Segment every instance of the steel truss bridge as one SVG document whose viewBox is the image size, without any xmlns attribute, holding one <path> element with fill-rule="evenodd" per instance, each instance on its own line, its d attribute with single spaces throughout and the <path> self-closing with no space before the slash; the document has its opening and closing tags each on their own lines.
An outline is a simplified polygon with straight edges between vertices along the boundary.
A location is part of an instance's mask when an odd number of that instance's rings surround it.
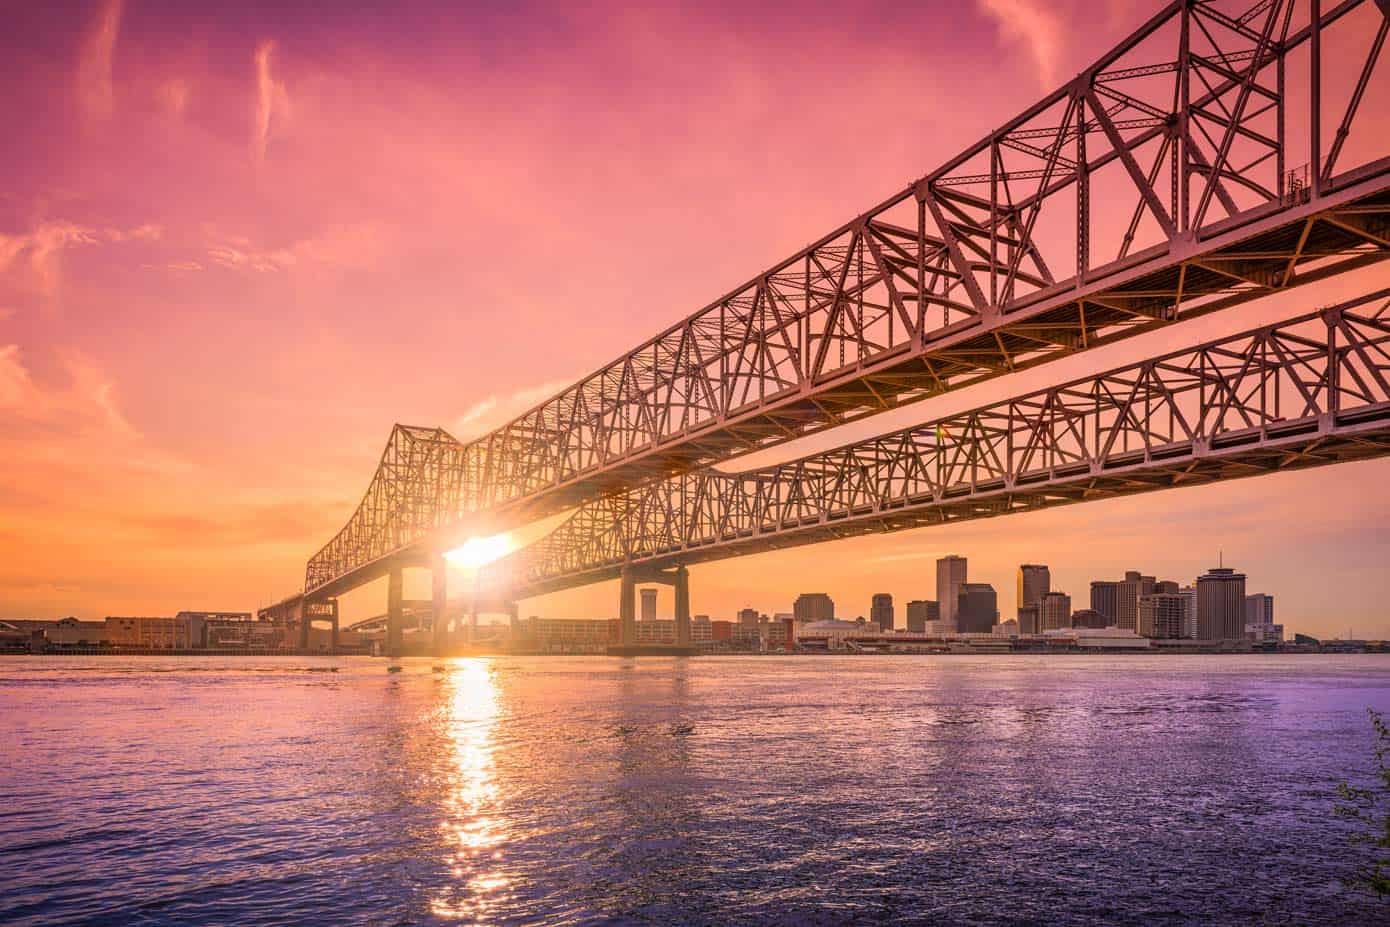
<svg viewBox="0 0 1390 927">
<path fill-rule="evenodd" d="M 550 536 L 488 567 L 491 582 L 522 598 L 619 577 L 626 568 L 650 571 L 834 539 L 942 524 L 1390 454 L 1390 295 L 1390 288 L 1342 305 L 773 466 L 734 474 L 704 468 L 588 502 Z"/>
<path fill-rule="evenodd" d="M 720 475 L 709 468 L 741 455 L 1390 257 L 1390 132 L 1361 106 L 1368 91 L 1386 79 L 1380 58 L 1390 29 L 1390 0 L 1176 0 L 1063 87 L 910 185 L 508 424 L 475 440 L 460 442 L 443 430 L 396 425 L 364 498 L 343 529 L 308 562 L 305 601 L 328 599 L 384 575 L 398 600 L 402 566 L 430 565 L 467 537 L 578 508 L 566 525 L 520 559 L 526 563 L 522 588 L 530 594 L 619 575 L 624 561 L 669 566 L 844 533 L 973 517 L 1115 494 L 1123 486 L 1225 478 L 1259 466 L 1211 447 L 1235 407 L 1187 411 L 1164 467 L 1184 454 L 1187 476 L 1135 470 L 1111 446 L 1049 469 L 1036 481 L 1035 463 L 1002 456 L 993 477 L 972 480 L 963 496 L 942 444 L 898 436 L 901 474 L 915 474 L 900 511 L 880 512 L 877 522 L 858 509 L 898 498 L 888 484 L 864 484 L 855 450 L 843 449 L 784 466 L 821 468 L 821 476 Z M 987 429 L 969 433 L 979 446 L 952 445 L 979 474 L 999 452 Z M 1379 440 L 1340 432 L 1305 450 L 1309 460 Z M 771 485 L 798 496 L 794 529 L 758 494 Z M 1319 414 L 1340 422 L 1341 386 L 1328 388 Z M 865 496 L 832 528 L 845 484 Z M 1060 461 L 1068 453 L 1062 436 L 1040 444 L 1034 453 Z M 1263 421 L 1257 444 L 1291 454 Z M 1120 447 L 1139 439 L 1129 425 L 1110 429 Z M 1241 377 L 1228 365 L 1209 366 L 1201 377 Z M 745 545 L 727 529 L 737 522 L 759 542 Z M 1236 383 L 1205 383 L 1204 390 L 1235 395 Z M 679 601 L 686 571 L 651 577 L 676 583 Z M 1379 384 L 1383 365 L 1362 372 Z M 1028 428 L 1020 418 L 990 426 Z M 1073 394 L 1056 394 L 1061 415 Z"/>
</svg>

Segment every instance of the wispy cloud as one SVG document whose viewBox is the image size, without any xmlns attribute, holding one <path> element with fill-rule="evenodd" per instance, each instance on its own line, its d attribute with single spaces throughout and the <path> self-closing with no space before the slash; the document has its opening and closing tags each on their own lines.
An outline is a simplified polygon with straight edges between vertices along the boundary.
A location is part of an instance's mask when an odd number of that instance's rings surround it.
<svg viewBox="0 0 1390 927">
<path fill-rule="evenodd" d="M 252 160 L 258 165 L 263 163 L 271 137 L 289 119 L 290 111 L 289 95 L 283 83 L 272 75 L 272 58 L 276 43 L 267 40 L 258 45 L 254 55 L 256 79 L 256 94 L 255 117 L 252 140 Z"/>
<path fill-rule="evenodd" d="M 153 242 L 162 239 L 163 231 L 159 225 L 148 224 L 127 228 L 108 227 L 100 228 L 64 221 L 41 222 L 29 232 L 15 235 L 0 234 L 0 275 L 26 271 L 31 275 L 44 302 L 52 301 L 60 291 L 62 279 L 62 255 L 70 249 L 107 243 L 138 242 Z"/>
<path fill-rule="evenodd" d="M 1001 34 L 1007 41 L 1023 45 L 1032 59 L 1040 86 L 1049 91 L 1058 83 L 1058 71 L 1064 43 L 1062 24 L 1053 4 L 1036 0 L 977 0 L 980 9 L 997 23 Z"/>
<path fill-rule="evenodd" d="M 58 388 L 45 388 L 36 383 L 24 361 L 18 343 L 0 347 L 0 416 L 11 421 L 48 426 L 98 428 L 119 437 L 134 437 L 137 433 L 116 404 L 114 385 L 95 364 L 78 354 L 70 354 L 62 360 L 69 383 Z"/>
<path fill-rule="evenodd" d="M 97 363 L 77 350 L 64 350 L 59 357 L 60 378 L 41 381 L 34 377 L 18 344 L 0 345 L 0 454 L 7 469 L 34 466 L 88 467 L 98 460 L 101 466 L 155 474 L 182 473 L 188 469 L 187 462 L 152 447 L 121 409 L 116 383 Z"/>
<path fill-rule="evenodd" d="M 271 248 L 259 246 L 246 236 L 228 235 L 212 231 L 206 254 L 212 264 L 226 269 L 264 273 L 286 270 L 299 265 L 315 264 L 348 267 L 372 266 L 382 258 L 389 244 L 389 235 L 380 227 L 368 224 L 333 225 L 316 235 L 295 241 L 283 247 Z M 186 266 L 176 269 L 202 269 Z"/>
<path fill-rule="evenodd" d="M 114 109 L 113 68 L 113 54 L 119 32 L 123 5 L 122 0 L 108 0 L 101 8 L 100 14 L 80 51 L 77 74 L 77 86 L 80 103 L 89 116 L 97 118 L 110 118 Z"/>
<path fill-rule="evenodd" d="M 504 424 L 532 407 L 557 394 L 572 384 L 573 380 L 554 380 L 507 394 L 492 394 L 474 404 L 456 419 L 451 430 L 454 435 L 462 440 L 478 436 Z"/>
</svg>

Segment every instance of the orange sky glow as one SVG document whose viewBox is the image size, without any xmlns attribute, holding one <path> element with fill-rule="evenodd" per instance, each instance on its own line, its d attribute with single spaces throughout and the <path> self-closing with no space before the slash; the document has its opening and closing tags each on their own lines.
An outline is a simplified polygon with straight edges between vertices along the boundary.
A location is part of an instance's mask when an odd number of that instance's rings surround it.
<svg viewBox="0 0 1390 927">
<path fill-rule="evenodd" d="M 418 2 L 376 11 L 301 3 L 200 4 L 110 0 L 5 6 L 0 174 L 0 618 L 172 613 L 181 609 L 256 609 L 302 586 L 305 560 L 344 523 L 359 499 L 394 422 L 442 426 L 463 439 L 499 425 L 923 174 L 1068 79 L 1158 9 L 1146 0 L 852 4 L 790 10 L 757 4 L 611 5 L 604 11 L 546 1 L 501 7 Z M 934 597 L 934 558 L 952 552 L 970 557 L 970 580 L 992 582 L 1009 617 L 1018 562 L 1050 563 L 1055 584 L 1084 608 L 1089 582 L 1134 569 L 1187 582 L 1223 557 L 1276 599 L 1276 621 L 1318 635 L 1389 636 L 1390 460 L 1379 460 L 747 557 L 692 569 L 692 610 L 727 618 L 742 606 L 788 612 L 798 591 L 829 591 L 845 617 L 867 614 L 870 594 L 888 590 L 899 601 Z M 768 454 L 797 454 L 1284 317 L 1390 285 L 1390 266 L 1382 264 L 890 414 Z M 522 615 L 609 617 L 616 612 L 616 584 L 601 584 L 522 603 Z M 344 598 L 349 618 L 382 610 L 384 583 Z M 1390 87 L 1378 84 L 1362 105 L 1390 127 Z M 408 580 L 407 595 L 427 595 L 424 573 Z"/>
</svg>

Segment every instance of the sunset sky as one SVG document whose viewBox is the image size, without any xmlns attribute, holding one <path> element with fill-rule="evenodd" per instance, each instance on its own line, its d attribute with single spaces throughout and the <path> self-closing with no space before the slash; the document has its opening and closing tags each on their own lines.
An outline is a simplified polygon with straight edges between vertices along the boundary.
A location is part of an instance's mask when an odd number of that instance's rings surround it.
<svg viewBox="0 0 1390 927">
<path fill-rule="evenodd" d="M 1155 1 L 1017 0 L 839 4 L 791 9 L 748 3 L 581 5 L 563 3 L 351 5 L 175 2 L 0 4 L 0 81 L 0 389 L 0 617 L 172 613 L 180 609 L 255 609 L 298 588 L 307 558 L 343 524 L 362 494 L 393 422 L 442 426 L 465 438 L 502 423 L 923 174 L 1079 71 L 1158 9 Z M 1389 635 L 1390 461 L 1383 460 L 745 558 L 692 570 L 692 609 L 725 618 L 744 605 L 785 612 L 798 591 L 829 591 L 846 617 L 867 613 L 870 593 L 889 590 L 899 601 L 934 597 L 934 558 L 953 551 L 971 558 L 971 580 L 993 582 L 1009 617 L 1018 562 L 1050 563 L 1055 585 L 1084 607 L 1089 581 L 1135 569 L 1187 582 L 1223 556 L 1276 598 L 1276 621 L 1315 634 Z M 1012 379 L 878 419 L 845 438 L 968 406 L 1390 285 L 1383 265 Z M 600 585 L 523 603 L 522 614 L 611 616 L 617 588 Z M 372 585 L 344 601 L 349 616 L 381 610 L 385 590 Z"/>
</svg>

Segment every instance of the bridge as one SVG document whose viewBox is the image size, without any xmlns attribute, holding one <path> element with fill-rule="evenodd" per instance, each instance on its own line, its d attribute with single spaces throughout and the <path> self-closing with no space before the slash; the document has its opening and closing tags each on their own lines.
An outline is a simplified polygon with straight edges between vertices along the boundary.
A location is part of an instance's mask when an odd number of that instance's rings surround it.
<svg viewBox="0 0 1390 927">
<path fill-rule="evenodd" d="M 630 626 L 631 588 L 637 578 L 673 583 L 688 608 L 687 564 L 853 533 L 950 521 L 1205 479 L 1225 479 L 1294 455 L 1303 460 L 1368 454 L 1380 434 L 1343 416 L 1340 386 L 1312 392 L 1306 410 L 1203 404 L 1223 391 L 1234 397 L 1247 376 L 1268 376 L 1299 391 L 1312 382 L 1264 356 L 1251 368 L 1202 366 L 1194 410 L 1184 409 L 1183 428 L 1129 425 L 1159 394 L 1136 398 L 1108 427 L 1067 404 L 1090 389 L 1091 400 L 1127 380 L 1192 401 L 1179 356 L 1164 368 L 1112 373 L 977 412 L 974 424 L 947 420 L 748 474 L 716 472 L 738 456 L 1263 296 L 1317 281 L 1390 257 L 1390 140 L 1361 102 L 1383 74 L 1390 0 L 1177 0 L 1064 86 L 895 194 L 492 433 L 461 443 L 442 429 L 395 426 L 366 494 L 344 528 L 308 561 L 304 602 L 324 601 L 383 576 L 399 602 L 401 569 L 433 569 L 435 602 L 443 608 L 443 554 L 467 540 L 575 509 L 563 527 L 509 564 L 518 596 L 624 576 L 620 613 Z M 1384 350 L 1374 333 L 1384 318 L 1357 303 L 1338 308 L 1364 355 Z M 1241 411 L 1264 457 L 1228 454 L 1226 416 Z M 1047 428 L 1109 428 L 1106 448 L 1071 448 Z M 992 442 L 1032 434 L 1034 458 L 1017 460 Z M 1314 416 L 1332 430 L 1313 439 L 1281 429 Z M 1327 377 L 1340 376 L 1349 363 L 1322 335 Z M 1245 337 L 1294 349 L 1283 328 Z M 1208 362 L 1242 349 L 1236 344 L 1195 348 Z M 1380 386 L 1384 366 L 1355 369 Z M 1146 435 L 1139 461 L 1123 449 Z"/>
</svg>

